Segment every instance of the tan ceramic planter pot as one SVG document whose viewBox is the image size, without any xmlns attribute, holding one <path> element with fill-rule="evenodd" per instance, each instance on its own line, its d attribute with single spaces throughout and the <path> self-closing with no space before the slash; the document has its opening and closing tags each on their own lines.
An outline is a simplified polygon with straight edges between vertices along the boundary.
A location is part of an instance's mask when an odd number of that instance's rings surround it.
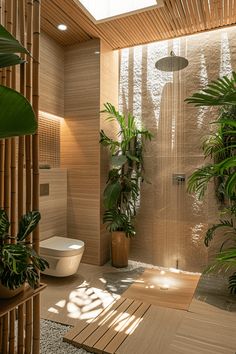
<svg viewBox="0 0 236 354">
<path fill-rule="evenodd" d="M 0 298 L 3 299 L 9 299 L 17 295 L 23 291 L 24 291 L 25 287 L 25 284 L 18 288 L 14 290 L 11 290 L 4 286 L 0 283 Z"/>
<path fill-rule="evenodd" d="M 129 253 L 130 239 L 125 236 L 127 235 L 123 232 L 115 231 L 117 232 L 112 232 L 112 244 L 111 248 L 112 258 L 112 265 L 115 267 L 120 267 L 120 268 L 129 266 L 128 265 L 128 259 Z"/>
</svg>

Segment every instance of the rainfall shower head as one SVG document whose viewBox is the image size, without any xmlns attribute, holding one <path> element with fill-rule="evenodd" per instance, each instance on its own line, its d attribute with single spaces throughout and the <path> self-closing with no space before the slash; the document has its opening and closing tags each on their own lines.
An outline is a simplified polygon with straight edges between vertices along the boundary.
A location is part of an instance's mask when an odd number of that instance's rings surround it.
<svg viewBox="0 0 236 354">
<path fill-rule="evenodd" d="M 176 56 L 173 51 L 171 51 L 169 56 L 160 59 L 156 62 L 155 67 L 159 70 L 169 72 L 179 71 L 183 69 L 188 66 L 188 60 L 185 58 L 180 56 Z"/>
</svg>

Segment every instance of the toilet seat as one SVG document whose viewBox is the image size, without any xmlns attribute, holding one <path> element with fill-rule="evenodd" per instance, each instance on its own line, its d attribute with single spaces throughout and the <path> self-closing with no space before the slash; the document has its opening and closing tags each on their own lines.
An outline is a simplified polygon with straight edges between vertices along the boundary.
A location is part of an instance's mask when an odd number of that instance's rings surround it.
<svg viewBox="0 0 236 354">
<path fill-rule="evenodd" d="M 44 240 L 40 242 L 40 251 L 41 255 L 45 255 L 58 257 L 62 257 L 75 256 L 81 253 L 83 253 L 84 249 L 84 242 L 80 240 L 73 239 L 64 237 L 55 236 L 48 239 Z"/>
</svg>

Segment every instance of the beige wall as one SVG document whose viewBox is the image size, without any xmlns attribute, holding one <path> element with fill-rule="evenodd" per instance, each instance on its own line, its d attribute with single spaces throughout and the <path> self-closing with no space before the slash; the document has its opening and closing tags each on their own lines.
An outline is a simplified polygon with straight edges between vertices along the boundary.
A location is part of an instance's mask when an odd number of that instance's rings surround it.
<svg viewBox="0 0 236 354">
<path fill-rule="evenodd" d="M 52 167 L 60 167 L 60 126 L 64 116 L 64 49 L 44 33 L 42 33 L 41 38 L 40 73 L 40 102 L 39 133 L 39 146 L 40 164 L 48 164 Z M 52 168 L 50 169 L 40 169 L 40 184 L 49 184 L 49 196 L 43 196 L 39 198 L 41 215 L 40 228 L 40 239 L 48 238 L 55 235 L 64 236 L 67 234 L 67 171 L 59 168 Z"/>
<path fill-rule="evenodd" d="M 175 268 L 177 259 L 180 268 L 195 271 L 201 270 L 208 260 L 209 254 L 203 243 L 204 234 L 210 223 L 216 219 L 217 213 L 216 204 L 211 191 L 203 202 L 198 202 L 194 195 L 188 195 L 186 191 L 186 184 L 180 185 L 174 183 L 172 178 L 173 174 L 184 173 L 187 177 L 198 167 L 204 163 L 201 148 L 201 139 L 209 130 L 209 122 L 214 120 L 215 112 L 208 109 L 191 107 L 185 103 L 184 99 L 207 84 L 211 80 L 221 75 L 230 73 L 232 69 L 236 69 L 236 27 L 224 29 L 168 41 L 154 43 L 121 51 L 120 98 L 120 109 L 133 112 L 139 122 L 152 131 L 155 137 L 152 143 L 147 148 L 145 155 L 146 177 L 152 184 L 143 184 L 142 189 L 140 206 L 137 219 L 137 235 L 132 244 L 131 258 L 141 261 Z M 171 50 L 189 59 L 189 67 L 175 74 L 162 72 L 155 69 L 155 62 L 160 58 L 169 54 Z"/>
<path fill-rule="evenodd" d="M 115 95 L 118 101 L 118 59 L 116 54 L 106 47 L 101 44 L 99 40 L 93 40 L 76 45 L 66 48 L 65 57 L 65 119 L 62 124 L 61 145 L 61 165 L 68 169 L 68 236 L 73 238 L 82 239 L 85 243 L 85 253 L 82 261 L 94 264 L 103 264 L 109 257 L 108 243 L 109 239 L 103 227 L 100 227 L 101 209 L 101 190 L 100 171 L 105 171 L 100 151 L 99 138 L 100 125 L 103 123 L 100 114 L 101 101 L 110 99 Z M 112 86 L 109 91 L 108 84 L 104 84 L 107 80 Z M 95 53 L 101 51 L 101 55 Z M 116 90 L 111 88 L 116 86 Z"/>
<path fill-rule="evenodd" d="M 45 185 L 45 184 L 49 186 L 49 195 L 41 195 L 39 199 L 40 205 L 41 220 L 40 223 L 40 239 L 43 240 L 49 238 L 53 236 L 67 236 L 67 170 L 59 168 L 55 168 L 48 170 L 49 169 L 40 170 L 40 185 Z"/>
<path fill-rule="evenodd" d="M 44 112 L 60 117 L 64 117 L 64 49 L 59 45 L 52 39 L 44 33 L 41 33 L 41 41 L 40 64 L 40 100 L 39 109 Z"/>
</svg>

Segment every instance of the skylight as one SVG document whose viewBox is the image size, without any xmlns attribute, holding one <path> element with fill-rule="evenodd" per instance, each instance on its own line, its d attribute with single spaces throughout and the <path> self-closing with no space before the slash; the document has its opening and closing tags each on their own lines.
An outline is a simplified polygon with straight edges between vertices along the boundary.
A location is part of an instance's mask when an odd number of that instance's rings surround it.
<svg viewBox="0 0 236 354">
<path fill-rule="evenodd" d="M 80 2 L 81 7 L 85 9 L 93 18 L 97 22 L 107 20 L 116 17 L 126 16 L 133 13 L 142 11 L 153 8 L 158 6 L 163 5 L 163 0 L 98 0 L 75 0 L 79 4 Z"/>
</svg>

